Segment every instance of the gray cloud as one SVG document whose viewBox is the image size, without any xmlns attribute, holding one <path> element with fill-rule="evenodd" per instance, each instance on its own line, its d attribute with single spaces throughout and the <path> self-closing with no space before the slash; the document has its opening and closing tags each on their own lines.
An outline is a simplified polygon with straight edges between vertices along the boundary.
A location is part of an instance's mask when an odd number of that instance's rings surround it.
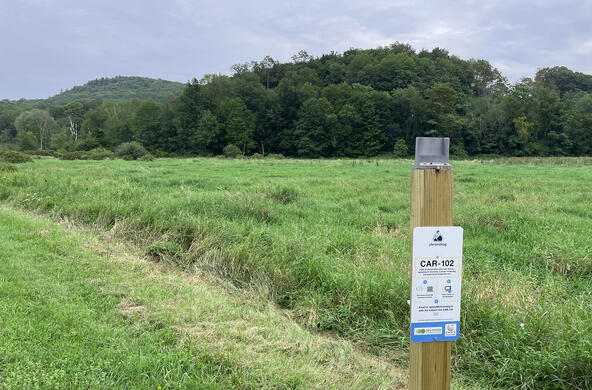
<svg viewBox="0 0 592 390">
<path fill-rule="evenodd" d="M 494 64 L 512 81 L 535 74 L 537 67 L 564 65 L 578 71 L 592 73 L 592 42 L 590 23 L 592 19 L 592 0 L 566 1 L 531 0 L 518 2 L 505 0 L 481 1 L 392 0 L 342 1 L 291 1 L 281 2 L 266 0 L 256 2 L 171 0 L 167 2 L 152 0 L 89 1 L 61 0 L 1 0 L 0 23 L 0 50 L 4 54 L 0 67 L 0 98 L 45 97 L 94 78 L 119 74 L 157 77 L 184 82 L 208 73 L 228 73 L 232 64 L 263 58 L 266 54 L 284 62 L 302 48 L 314 55 L 345 50 L 351 47 L 370 48 L 398 41 L 408 43 L 418 50 L 439 46 L 462 58 L 485 58 Z"/>
</svg>

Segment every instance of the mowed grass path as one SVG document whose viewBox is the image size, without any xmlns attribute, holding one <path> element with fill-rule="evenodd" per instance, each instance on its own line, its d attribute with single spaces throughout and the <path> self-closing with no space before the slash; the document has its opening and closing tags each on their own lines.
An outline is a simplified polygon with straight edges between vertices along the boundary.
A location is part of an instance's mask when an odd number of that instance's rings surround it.
<svg viewBox="0 0 592 390">
<path fill-rule="evenodd" d="M 226 160 L 210 159 L 162 160 L 146 163 L 116 161 L 96 162 L 41 160 L 21 166 L 18 173 L 1 173 L 0 198 L 9 204 L 93 225 L 140 245 L 157 261 L 173 262 L 186 269 L 195 267 L 262 293 L 291 312 L 293 317 L 311 329 L 335 332 L 394 362 L 405 360 L 408 343 L 409 184 L 410 161 L 368 161 Z M 465 229 L 462 337 L 454 346 L 454 370 L 479 382 L 504 388 L 590 388 L 592 384 L 591 306 L 592 262 L 591 160 L 587 159 L 536 160 L 499 163 L 455 162 L 455 223 Z"/>
<path fill-rule="evenodd" d="M 87 234 L 67 232 L 65 228 L 22 213 L 0 207 L 0 389 L 113 389 L 118 388 L 157 389 L 300 389 L 317 388 L 384 389 L 405 387 L 405 371 L 385 361 L 356 350 L 350 343 L 310 334 L 256 297 L 221 288 L 220 284 L 203 276 L 156 265 L 137 256 L 131 248 Z"/>
</svg>

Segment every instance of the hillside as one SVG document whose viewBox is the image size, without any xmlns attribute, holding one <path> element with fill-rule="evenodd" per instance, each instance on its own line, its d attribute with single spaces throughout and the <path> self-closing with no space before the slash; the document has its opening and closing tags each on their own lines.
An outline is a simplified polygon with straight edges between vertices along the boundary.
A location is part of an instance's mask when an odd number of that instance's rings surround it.
<svg viewBox="0 0 592 390">
<path fill-rule="evenodd" d="M 134 98 L 161 100 L 180 95 L 184 88 L 184 84 L 178 82 L 134 76 L 117 76 L 113 78 L 102 78 L 90 81 L 80 86 L 73 87 L 47 99 L 47 102 L 53 105 L 64 105 L 77 100 L 85 100 L 100 99 L 114 101 L 121 101 Z"/>
<path fill-rule="evenodd" d="M 481 155 L 532 156 L 592 156 L 592 138 L 590 134 L 592 119 L 592 77 L 560 66 L 539 69 L 534 77 L 512 84 L 487 60 L 462 59 L 441 48 L 417 51 L 407 44 L 395 42 L 391 45 L 374 49 L 351 49 L 341 53 L 334 52 L 315 58 L 302 51 L 290 62 L 282 63 L 271 58 L 235 65 L 233 75 L 208 75 L 185 84 L 135 77 L 122 77 L 98 79 L 42 101 L 0 102 L 0 149 L 31 149 L 42 143 L 51 149 L 89 150 L 98 146 L 113 150 L 122 143 L 134 140 L 141 142 L 151 153 L 162 155 L 220 155 L 229 144 L 237 145 L 244 155 L 270 153 L 309 158 L 328 157 L 369 157 L 393 152 L 397 144 L 397 155 L 405 156 L 412 152 L 415 136 L 451 137 L 451 154 L 461 157 Z M 19 131 L 16 124 L 17 116 L 34 108 L 48 111 L 55 123 L 47 140 L 40 140 L 46 135 L 25 121 L 30 113 L 21 118 Z M 77 136 L 72 136 L 70 125 L 80 130 Z M 157 100 L 140 102 L 131 98 Z M 169 96 L 179 96 L 173 102 Z M 75 106 L 63 107 L 76 101 Z"/>
</svg>

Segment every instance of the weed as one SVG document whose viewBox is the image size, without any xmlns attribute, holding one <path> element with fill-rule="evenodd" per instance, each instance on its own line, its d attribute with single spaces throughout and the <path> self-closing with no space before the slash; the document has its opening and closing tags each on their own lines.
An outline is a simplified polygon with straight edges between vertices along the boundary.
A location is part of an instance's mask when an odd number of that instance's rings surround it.
<svg viewBox="0 0 592 390">
<path fill-rule="evenodd" d="M 18 171 L 18 167 L 14 165 L 2 162 L 0 162 L 0 172 L 16 172 Z"/>
<path fill-rule="evenodd" d="M 281 204 L 287 204 L 295 202 L 299 196 L 299 192 L 295 188 L 286 186 L 282 186 L 274 188 L 270 193 L 269 197 L 274 200 Z"/>
</svg>

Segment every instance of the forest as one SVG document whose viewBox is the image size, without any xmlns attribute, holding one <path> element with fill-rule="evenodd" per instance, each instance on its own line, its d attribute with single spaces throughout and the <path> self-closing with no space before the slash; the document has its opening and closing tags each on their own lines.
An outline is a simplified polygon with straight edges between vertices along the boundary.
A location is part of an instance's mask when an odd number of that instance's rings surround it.
<svg viewBox="0 0 592 390">
<path fill-rule="evenodd" d="M 441 48 L 417 51 L 407 44 L 395 43 L 389 46 L 372 49 L 351 49 L 342 53 L 332 52 L 316 58 L 303 51 L 293 56 L 291 62 L 282 63 L 268 56 L 259 61 L 234 65 L 230 76 L 210 74 L 179 87 L 172 84 L 152 87 L 150 94 L 132 93 L 114 79 L 101 79 L 70 90 L 68 94 L 43 100 L 0 101 L 0 149 L 23 150 L 87 151 L 99 148 L 113 150 L 123 143 L 138 142 L 156 156 L 209 156 L 222 154 L 225 147 L 235 145 L 243 155 L 274 153 L 303 158 L 340 157 L 368 157 L 386 153 L 402 157 L 410 154 L 416 136 L 445 136 L 451 138 L 451 153 L 459 158 L 478 155 L 543 156 L 592 155 L 592 77 L 560 66 L 539 69 L 533 78 L 525 78 L 512 84 L 486 60 L 462 59 Z M 92 89 L 109 83 L 109 94 L 93 94 Z M 142 89 L 140 78 L 136 78 L 135 87 Z"/>
</svg>

